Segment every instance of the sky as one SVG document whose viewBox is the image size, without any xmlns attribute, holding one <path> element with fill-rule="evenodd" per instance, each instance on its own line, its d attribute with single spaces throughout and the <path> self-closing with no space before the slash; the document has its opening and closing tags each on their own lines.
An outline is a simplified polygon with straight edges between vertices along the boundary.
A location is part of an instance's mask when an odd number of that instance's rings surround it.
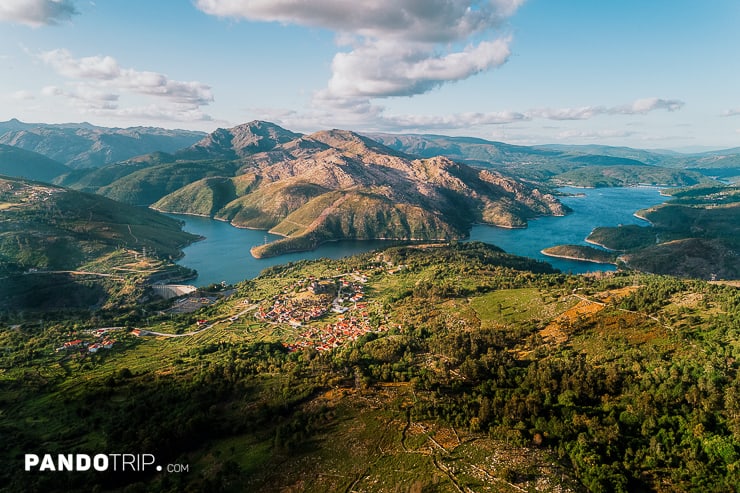
<svg viewBox="0 0 740 493">
<path fill-rule="evenodd" d="M 0 120 L 53 123 L 84 122 L 110 127 L 151 126 L 211 131 L 257 119 L 271 121 L 296 132 L 335 128 L 366 132 L 425 133 L 473 136 L 516 144 L 598 144 L 657 149 L 689 150 L 740 147 L 740 1 L 731 0 L 343 0 L 1 0 L 0 9 Z"/>
</svg>

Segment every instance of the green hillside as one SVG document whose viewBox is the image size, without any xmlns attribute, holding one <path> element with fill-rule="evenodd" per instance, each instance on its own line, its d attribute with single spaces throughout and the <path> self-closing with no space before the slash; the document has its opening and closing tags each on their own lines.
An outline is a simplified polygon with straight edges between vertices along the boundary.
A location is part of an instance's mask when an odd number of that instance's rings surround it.
<svg viewBox="0 0 740 493">
<path fill-rule="evenodd" d="M 651 227 L 628 225 L 596 228 L 588 237 L 589 241 L 620 252 L 620 259 L 632 268 L 650 272 L 702 278 L 740 279 L 740 259 L 737 253 L 740 249 L 740 190 L 735 186 L 715 187 L 697 187 L 673 191 L 674 198 L 665 203 L 637 213 L 651 223 Z"/>
<path fill-rule="evenodd" d="M 235 184 L 231 178 L 223 177 L 204 178 L 189 184 L 167 195 L 150 206 L 156 210 L 176 211 L 180 213 L 193 214 L 212 217 L 227 204 L 237 198 Z"/>
<path fill-rule="evenodd" d="M 189 184 L 207 177 L 230 175 L 234 172 L 236 167 L 233 163 L 226 161 L 187 161 L 181 162 L 167 163 L 144 167 L 115 180 L 111 183 L 99 188 L 96 193 L 118 201 L 134 205 L 150 205 L 168 194 L 176 191 Z"/>
<path fill-rule="evenodd" d="M 592 166 L 582 167 L 554 175 L 548 179 L 553 183 L 564 186 L 595 187 L 620 187 L 633 185 L 670 186 L 689 186 L 709 181 L 707 177 L 695 171 L 685 171 L 662 167 L 641 165 L 621 165 L 615 166 L 610 165 L 606 166 Z"/>
<path fill-rule="evenodd" d="M 394 248 L 336 261 L 306 261 L 268 269 L 259 278 L 236 286 L 236 292 L 194 313 L 182 315 L 140 304 L 123 319 L 121 311 L 97 310 L 94 318 L 48 313 L 43 322 L 6 314 L 0 320 L 0 438 L 3 442 L 0 483 L 8 491 L 368 491 L 475 491 L 732 491 L 740 482 L 740 417 L 738 286 L 628 273 L 570 276 L 556 273 L 546 264 L 511 256 L 481 243 Z M 138 472 L 24 472 L 23 453 L 151 453 L 163 470 L 151 466 Z M 364 294 L 361 302 L 344 301 L 347 311 L 341 315 L 329 311 L 292 326 L 287 317 L 328 307 L 339 291 Z M 103 337 L 116 340 L 110 349 L 88 350 Z M 102 337 L 90 329 L 117 326 Z M 146 336 L 148 330 L 182 337 Z M 179 466 L 181 473 L 167 472 L 167 464 Z M 78 340 L 82 345 L 64 349 L 64 343 Z M 209 320 L 206 328 L 195 325 L 200 318 Z M 133 326 L 144 330 L 138 337 L 130 332 Z"/>
<path fill-rule="evenodd" d="M 5 276 L 2 281 L 0 303 L 4 307 L 11 303 L 14 297 L 42 289 L 46 292 L 64 292 L 48 288 L 70 277 L 68 271 L 80 271 L 101 274 L 94 281 L 74 282 L 70 284 L 95 290 L 103 289 L 91 284 L 109 277 L 126 277 L 126 270 L 120 266 L 127 263 L 136 264 L 133 259 L 140 254 L 145 258 L 129 270 L 143 279 L 163 270 L 173 269 L 173 275 L 180 275 L 169 260 L 181 256 L 180 248 L 198 238 L 181 230 L 181 225 L 176 221 L 150 210 L 126 205 L 98 196 L 25 180 L 2 178 L 0 182 L 0 209 L 4 218 L 0 225 L 0 276 Z M 33 303 L 16 302 L 18 307 L 34 307 Z M 59 277 L 45 285 L 49 281 L 56 271 L 62 271 Z"/>
<path fill-rule="evenodd" d="M 69 168 L 58 162 L 36 153 L 11 146 L 0 144 L 0 175 L 39 181 L 50 182 L 55 178 L 69 171 Z"/>
</svg>

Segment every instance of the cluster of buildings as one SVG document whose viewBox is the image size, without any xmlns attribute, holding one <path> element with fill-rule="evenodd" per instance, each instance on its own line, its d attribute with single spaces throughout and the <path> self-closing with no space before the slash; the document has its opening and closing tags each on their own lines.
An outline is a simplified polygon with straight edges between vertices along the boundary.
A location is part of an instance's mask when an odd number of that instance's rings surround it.
<svg viewBox="0 0 740 493">
<path fill-rule="evenodd" d="M 373 328 L 369 320 L 369 315 L 364 304 L 357 304 L 358 313 L 351 316 L 346 316 L 342 315 L 338 317 L 336 322 L 321 327 L 317 326 L 308 327 L 305 331 L 298 335 L 297 340 L 292 344 L 284 344 L 291 351 L 295 351 L 305 349 L 312 348 L 318 351 L 326 351 L 340 346 L 349 341 L 353 341 L 363 335 L 373 331 L 380 332 L 388 329 L 382 326 L 377 329 Z"/>
<path fill-rule="evenodd" d="M 292 351 L 311 348 L 321 351 L 326 351 L 353 340 L 369 332 L 383 330 L 374 328 L 371 324 L 364 293 L 364 286 L 368 277 L 358 272 L 325 279 L 318 279 L 313 277 L 299 281 L 283 289 L 282 294 L 273 298 L 271 305 L 259 308 L 255 315 L 258 319 L 274 323 L 286 323 L 295 328 L 304 327 L 305 323 L 321 318 L 330 311 L 339 314 L 333 323 L 305 326 L 304 330 L 296 336 L 296 341 L 285 346 Z"/>
<path fill-rule="evenodd" d="M 111 330 L 111 328 L 107 328 L 103 329 L 97 329 L 92 331 L 92 334 L 98 338 L 98 340 L 92 343 L 77 339 L 65 342 L 62 346 L 56 349 L 56 352 L 74 350 L 85 351 L 89 353 L 95 353 L 102 349 L 110 349 L 117 342 L 106 334 Z"/>
<path fill-rule="evenodd" d="M 285 288 L 281 294 L 274 297 L 271 305 L 259 308 L 255 315 L 258 319 L 273 323 L 286 323 L 294 327 L 299 327 L 306 323 L 320 318 L 330 311 L 341 314 L 347 312 L 350 308 L 345 303 L 358 304 L 364 297 L 363 283 L 367 282 L 367 278 L 359 273 L 354 273 L 354 282 L 347 280 L 345 275 L 327 279 L 317 279 L 313 277 L 299 281 Z"/>
<path fill-rule="evenodd" d="M 298 299 L 289 297 L 285 295 L 279 295 L 273 300 L 273 304 L 267 308 L 263 307 L 259 307 L 255 315 L 258 319 L 269 322 L 276 323 L 287 323 L 295 327 L 301 326 L 305 322 L 317 319 L 327 313 L 329 309 L 329 303 L 330 297 L 325 295 L 321 295 L 315 298 L 304 298 Z"/>
<path fill-rule="evenodd" d="M 62 191 L 61 189 L 35 184 L 22 184 L 18 185 L 11 182 L 3 181 L 0 190 L 0 192 L 12 193 L 18 203 L 33 203 L 41 201 L 45 201 L 54 194 Z"/>
</svg>

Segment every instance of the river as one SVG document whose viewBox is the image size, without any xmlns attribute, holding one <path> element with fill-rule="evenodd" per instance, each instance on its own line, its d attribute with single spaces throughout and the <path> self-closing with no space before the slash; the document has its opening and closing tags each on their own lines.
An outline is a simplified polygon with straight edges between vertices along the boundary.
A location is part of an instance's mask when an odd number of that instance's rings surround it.
<svg viewBox="0 0 740 493">
<path fill-rule="evenodd" d="M 664 202 L 667 198 L 659 194 L 659 189 L 646 187 L 588 189 L 562 188 L 562 192 L 580 195 L 564 197 L 560 200 L 574 211 L 565 217 L 545 217 L 530 221 L 527 229 L 506 229 L 480 225 L 474 226 L 469 239 L 494 244 L 511 253 L 547 261 L 564 272 L 580 273 L 599 270 L 613 270 L 615 266 L 547 257 L 539 252 L 544 248 L 560 244 L 585 244 L 585 238 L 596 226 L 615 226 L 621 224 L 647 224 L 633 215 L 634 211 Z M 314 251 L 294 253 L 266 259 L 256 259 L 248 252 L 252 246 L 280 238 L 263 231 L 236 228 L 225 222 L 203 217 L 171 214 L 176 218 L 185 222 L 184 230 L 207 238 L 184 248 L 184 256 L 177 263 L 197 270 L 199 274 L 192 284 L 203 286 L 223 281 L 233 283 L 257 276 L 263 269 L 275 265 L 303 259 L 330 258 L 339 258 L 387 246 L 390 242 L 376 241 L 346 241 L 326 243 Z"/>
</svg>

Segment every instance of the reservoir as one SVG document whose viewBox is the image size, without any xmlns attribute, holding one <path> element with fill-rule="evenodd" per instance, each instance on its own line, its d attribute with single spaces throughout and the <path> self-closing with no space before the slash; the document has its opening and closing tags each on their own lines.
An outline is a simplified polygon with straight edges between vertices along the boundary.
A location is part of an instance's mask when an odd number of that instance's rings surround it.
<svg viewBox="0 0 740 493">
<path fill-rule="evenodd" d="M 565 217 L 545 217 L 529 221 L 529 227 L 524 229 L 508 229 L 479 225 L 472 227 L 470 240 L 481 241 L 495 245 L 510 253 L 546 261 L 564 272 L 580 273 L 601 270 L 614 270 L 615 266 L 547 257 L 540 253 L 541 249 L 560 244 L 586 244 L 584 240 L 596 226 L 616 226 L 620 224 L 648 224 L 632 215 L 638 210 L 667 201 L 657 188 L 645 187 L 584 189 L 566 187 L 558 190 L 573 195 L 559 198 L 574 211 Z M 293 253 L 265 259 L 256 259 L 249 253 L 250 247 L 280 238 L 263 231 L 236 228 L 225 222 L 204 217 L 172 214 L 174 218 L 184 221 L 184 230 L 207 238 L 184 248 L 184 257 L 179 260 L 178 264 L 198 270 L 199 276 L 191 282 L 199 287 L 223 281 L 231 283 L 256 277 L 263 269 L 275 265 L 304 259 L 339 258 L 387 246 L 391 242 L 377 241 L 344 241 L 327 243 L 312 251 Z"/>
<path fill-rule="evenodd" d="M 183 230 L 205 237 L 205 239 L 194 243 L 183 249 L 185 255 L 176 263 L 198 271 L 198 277 L 189 282 L 197 286 L 204 286 L 224 281 L 230 284 L 257 277 L 263 269 L 276 265 L 306 259 L 331 258 L 336 259 L 388 246 L 394 242 L 382 241 L 346 241 L 325 243 L 313 251 L 292 253 L 263 259 L 256 259 L 250 253 L 251 247 L 279 239 L 280 236 L 270 234 L 264 231 L 237 228 L 226 222 L 199 216 L 176 214 L 167 214 L 185 223 Z"/>
<path fill-rule="evenodd" d="M 559 197 L 560 201 L 572 209 L 571 213 L 562 217 L 544 217 L 529 221 L 527 229 L 505 229 L 479 225 L 472 227 L 470 239 L 493 244 L 510 253 L 546 261 L 563 272 L 580 273 L 610 270 L 616 270 L 613 265 L 563 259 L 545 256 L 541 253 L 542 249 L 562 244 L 572 244 L 587 245 L 585 239 L 593 229 L 599 226 L 617 226 L 621 224 L 636 224 L 648 227 L 647 222 L 633 215 L 636 211 L 662 203 L 670 198 L 660 194 L 660 189 L 652 187 L 599 188 L 591 189 L 564 187 L 557 190 L 572 196 Z"/>
</svg>

